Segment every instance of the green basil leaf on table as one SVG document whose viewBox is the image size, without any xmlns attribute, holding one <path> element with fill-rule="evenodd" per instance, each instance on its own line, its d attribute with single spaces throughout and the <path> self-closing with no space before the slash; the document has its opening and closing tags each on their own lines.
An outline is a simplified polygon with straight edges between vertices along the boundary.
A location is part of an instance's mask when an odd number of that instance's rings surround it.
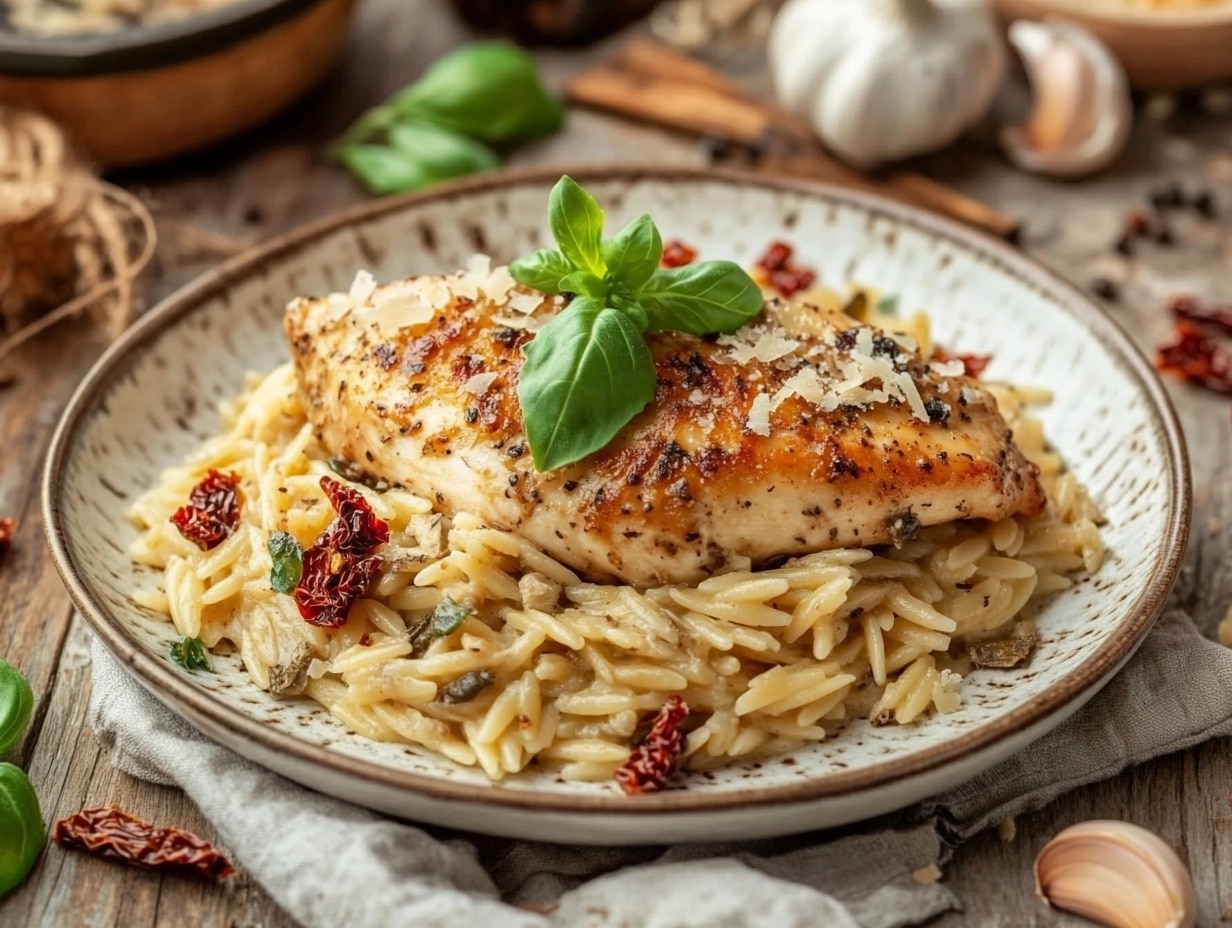
<svg viewBox="0 0 1232 928">
<path fill-rule="evenodd" d="M 280 531 L 272 534 L 267 544 L 272 563 L 271 572 L 271 587 L 278 593 L 291 593 L 299 583 L 303 569 L 303 549 L 299 542 L 289 533 Z"/>
<path fill-rule="evenodd" d="M 371 193 L 382 196 L 417 189 L 434 182 L 436 178 L 424 169 L 423 165 L 405 153 L 384 145 L 368 144 L 353 144 L 336 149 L 336 156 Z"/>
<path fill-rule="evenodd" d="M 730 261 L 709 261 L 656 272 L 636 296 L 649 316 L 649 331 L 678 331 L 702 335 L 716 333 L 731 333 L 745 325 L 759 313 L 763 305 L 763 294 L 757 285 L 742 268 Z"/>
<path fill-rule="evenodd" d="M 548 94 L 539 79 L 534 61 L 528 53 L 507 41 L 469 43 L 435 61 L 415 83 L 396 95 L 390 102 L 390 107 L 401 116 L 425 119 L 445 128 L 491 143 L 514 142 L 541 137 L 557 130 L 563 122 L 564 112 L 560 103 Z"/>
<path fill-rule="evenodd" d="M 8 663 L 0 659 L 0 755 L 7 753 L 15 746 L 22 736 L 31 717 L 34 701 L 32 689 L 23 675 Z"/>
<path fill-rule="evenodd" d="M 573 266 L 561 252 L 553 249 L 541 249 L 527 256 L 515 260 L 509 264 L 510 273 L 516 281 L 524 286 L 552 295 L 564 292 L 561 283 L 564 278 L 575 271 Z"/>
<path fill-rule="evenodd" d="M 500 159 L 491 149 L 482 143 L 459 133 L 424 122 L 415 121 L 393 125 L 388 134 L 390 147 L 414 159 L 426 173 L 438 180 L 449 179 L 496 168 L 500 165 Z"/>
<path fill-rule="evenodd" d="M 602 252 L 607 268 L 608 279 L 614 284 L 623 287 L 628 293 L 635 293 L 645 286 L 659 267 L 663 252 L 662 238 L 649 214 L 643 214 L 630 223 L 614 237 L 602 243 Z"/>
<path fill-rule="evenodd" d="M 626 314 L 593 300 L 575 300 L 568 309 L 545 325 L 525 348 L 526 359 L 519 378 L 518 395 L 535 466 L 539 471 L 550 471 L 603 448 L 638 413 L 653 399 L 657 374 L 651 353 L 640 332 Z"/>
<path fill-rule="evenodd" d="M 196 637 L 180 636 L 170 647 L 169 656 L 171 660 L 190 673 L 199 670 L 210 671 L 212 669 L 208 659 L 206 649 L 202 641 Z"/>
<path fill-rule="evenodd" d="M 0 898 L 20 885 L 34 865 L 46 842 L 46 832 L 37 796 L 26 774 L 19 768 L 9 763 L 0 763 Z"/>
<path fill-rule="evenodd" d="M 599 278 L 603 277 L 607 269 L 602 256 L 602 237 L 604 214 L 594 197 L 566 175 L 554 186 L 549 199 L 549 225 L 562 253 L 576 270 L 587 271 Z"/>
<path fill-rule="evenodd" d="M 471 701 L 494 682 L 494 675 L 489 670 L 481 670 L 466 673 L 450 683 L 442 690 L 441 697 L 442 701 L 448 704 L 458 704 Z"/>
</svg>

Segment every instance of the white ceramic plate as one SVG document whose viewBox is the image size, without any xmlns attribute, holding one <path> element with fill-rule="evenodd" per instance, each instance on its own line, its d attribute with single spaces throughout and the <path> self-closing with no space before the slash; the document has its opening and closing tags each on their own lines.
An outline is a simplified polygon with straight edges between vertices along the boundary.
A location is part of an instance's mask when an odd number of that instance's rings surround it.
<svg viewBox="0 0 1232 928">
<path fill-rule="evenodd" d="M 131 500 L 217 428 L 216 402 L 239 391 L 245 372 L 269 370 L 285 358 L 281 310 L 291 296 L 345 290 L 359 267 L 381 278 L 456 269 L 478 250 L 502 262 L 546 243 L 545 198 L 558 173 L 492 175 L 417 196 L 375 203 L 296 232 L 228 263 L 153 310 L 106 354 L 75 394 L 54 439 L 46 470 L 44 510 L 51 546 L 69 591 L 95 631 L 146 688 L 206 733 L 258 762 L 326 793 L 409 818 L 485 832 L 561 841 L 611 844 L 767 836 L 836 825 L 900 807 L 972 776 L 1043 734 L 1088 700 L 1133 653 L 1161 608 L 1183 555 L 1189 518 L 1189 478 L 1179 427 L 1154 374 L 1123 333 L 1082 295 L 1010 248 L 925 214 L 841 190 L 727 173 L 628 169 L 577 172 L 618 225 L 648 210 L 665 234 L 698 246 L 704 256 L 751 262 L 771 239 L 790 240 L 827 285 L 858 281 L 900 295 L 902 311 L 929 310 L 938 338 L 952 348 L 993 354 L 989 376 L 1052 387 L 1059 399 L 1045 414 L 1050 437 L 1106 512 L 1109 558 L 1097 576 L 1055 597 L 1041 613 L 1039 650 L 1025 670 L 973 672 L 964 684 L 961 710 L 907 727 L 853 723 L 831 740 L 795 752 L 683 779 L 679 788 L 645 797 L 626 798 L 611 784 L 568 784 L 543 771 L 520 775 L 498 785 L 425 750 L 364 741 L 308 700 L 273 700 L 248 682 L 236 657 L 216 659 L 216 673 L 187 676 L 165 658 L 174 628 L 129 601 L 133 589 L 152 580 L 123 553 L 135 532 L 123 515 Z"/>
</svg>

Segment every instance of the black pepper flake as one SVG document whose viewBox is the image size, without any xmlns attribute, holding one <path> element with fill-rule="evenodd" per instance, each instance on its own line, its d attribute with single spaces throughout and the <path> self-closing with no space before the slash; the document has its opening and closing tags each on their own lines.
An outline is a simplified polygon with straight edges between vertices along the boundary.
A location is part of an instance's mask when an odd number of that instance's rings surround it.
<svg viewBox="0 0 1232 928">
<path fill-rule="evenodd" d="M 578 485 L 577 481 L 573 480 L 568 480 L 563 483 L 563 489 L 567 492 L 571 492 L 576 489 Z"/>
<path fill-rule="evenodd" d="M 465 411 L 465 418 L 467 423 L 472 424 L 476 422 L 479 414 L 477 408 L 472 406 L 467 408 Z"/>
<path fill-rule="evenodd" d="M 1195 212 L 1207 219 L 1215 218 L 1217 214 L 1217 209 L 1214 197 L 1211 191 L 1207 189 L 1203 189 L 1196 194 L 1191 201 L 1191 205 Z"/>
<path fill-rule="evenodd" d="M 874 336 L 872 353 L 874 357 L 882 356 L 892 358 L 896 357 L 899 351 L 899 347 L 896 341 L 887 335 Z"/>
<path fill-rule="evenodd" d="M 918 536 L 921 526 L 919 518 L 912 511 L 908 510 L 891 517 L 890 532 L 891 538 L 896 548 L 901 548 L 902 544 L 913 540 Z"/>
<path fill-rule="evenodd" d="M 850 350 L 855 347 L 857 333 L 857 329 L 856 328 L 846 329 L 838 333 L 835 339 L 835 344 L 838 349 L 843 350 Z"/>
<path fill-rule="evenodd" d="M 518 474 L 514 473 L 509 475 L 508 482 L 510 486 L 517 486 L 520 478 Z"/>
<path fill-rule="evenodd" d="M 506 453 L 507 453 L 508 457 L 515 459 L 522 457 L 526 451 L 526 445 L 522 442 L 517 442 L 509 447 Z"/>
<path fill-rule="evenodd" d="M 945 422 L 949 418 L 951 410 L 949 405 L 937 399 L 932 399 L 925 402 L 924 406 L 929 418 L 933 422 Z"/>
<path fill-rule="evenodd" d="M 1109 302 L 1118 302 L 1120 298 L 1120 288 L 1116 283 L 1108 278 L 1102 276 L 1093 278 L 1089 284 L 1089 288 L 1093 294 L 1102 299 Z"/>
<path fill-rule="evenodd" d="M 1117 253 L 1130 258 L 1134 253 L 1132 237 L 1124 234 L 1115 241 L 1114 249 Z"/>
</svg>

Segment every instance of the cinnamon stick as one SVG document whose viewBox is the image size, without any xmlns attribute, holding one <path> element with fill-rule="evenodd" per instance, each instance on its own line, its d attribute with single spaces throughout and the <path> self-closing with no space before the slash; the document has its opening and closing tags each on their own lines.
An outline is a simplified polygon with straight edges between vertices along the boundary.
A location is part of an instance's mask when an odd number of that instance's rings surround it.
<svg viewBox="0 0 1232 928">
<path fill-rule="evenodd" d="M 633 39 L 619 51 L 613 63 L 579 73 L 565 88 L 570 101 L 669 128 L 718 138 L 767 150 L 759 165 L 764 170 L 875 191 L 910 204 L 939 212 L 1002 238 L 1013 238 L 1019 229 L 1018 219 L 917 173 L 898 171 L 872 179 L 830 156 L 816 141 L 809 126 L 802 119 L 772 103 L 756 99 L 732 80 L 700 62 L 647 39 Z"/>
</svg>

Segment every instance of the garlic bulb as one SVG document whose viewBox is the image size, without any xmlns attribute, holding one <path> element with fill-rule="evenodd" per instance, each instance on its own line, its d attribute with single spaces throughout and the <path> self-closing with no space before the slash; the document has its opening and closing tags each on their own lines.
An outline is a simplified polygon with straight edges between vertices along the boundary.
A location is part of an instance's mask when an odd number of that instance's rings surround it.
<svg viewBox="0 0 1232 928">
<path fill-rule="evenodd" d="M 979 0 L 789 0 L 773 23 L 769 48 L 770 64 L 779 101 L 809 121 L 824 144 L 843 159 L 865 168 L 947 146 L 988 111 L 1006 65 L 1004 50 L 992 17 Z"/>
<path fill-rule="evenodd" d="M 1157 836 L 1137 826 L 1118 821 L 1088 821 L 1063 830 L 1042 849 L 1035 863 L 1036 892 L 1049 904 L 1115 928 L 1193 928 L 1195 921 L 1195 899 L 1191 879 L 1172 849 Z"/>
<path fill-rule="evenodd" d="M 1111 164 L 1126 146 L 1132 126 L 1132 104 L 1125 72 L 1109 50 L 1093 34 L 1071 23 L 1018 21 L 1011 25 L 1008 37 L 1024 61 L 1034 96 L 1033 111 L 1025 126 L 1005 128 L 1001 140 L 1010 158 L 1022 168 L 1038 173 L 1071 178 L 1091 174 Z"/>
</svg>

